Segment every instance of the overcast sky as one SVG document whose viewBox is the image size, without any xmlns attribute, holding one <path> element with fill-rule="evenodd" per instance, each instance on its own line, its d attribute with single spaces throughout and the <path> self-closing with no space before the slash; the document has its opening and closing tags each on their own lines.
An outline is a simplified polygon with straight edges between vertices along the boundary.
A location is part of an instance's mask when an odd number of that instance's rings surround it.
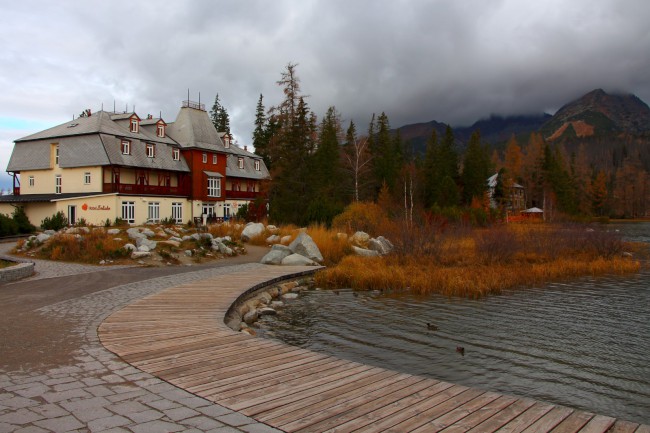
<svg viewBox="0 0 650 433">
<path fill-rule="evenodd" d="M 505 115 L 553 112 L 565 103 L 593 89 L 634 94 L 650 103 L 650 0 L 487 0 L 465 1 L 268 0 L 196 1 L 189 0 L 56 2 L 23 0 L 1 3 L 0 16 L 0 188 L 11 185 L 5 171 L 15 139 L 69 120 L 87 108 L 112 110 L 114 102 L 119 111 L 135 109 L 141 117 L 162 112 L 163 119 L 172 123 L 190 88 L 190 98 L 211 106 L 217 93 L 230 114 L 232 131 L 240 144 L 250 144 L 256 104 L 261 93 L 267 108 L 281 101 L 282 95 L 276 83 L 288 62 L 296 63 L 303 91 L 312 110 L 321 117 L 329 106 L 335 105 L 346 123 L 352 118 L 363 133 L 373 112 L 386 112 L 392 126 L 435 120 L 462 127 L 493 113 Z"/>
</svg>

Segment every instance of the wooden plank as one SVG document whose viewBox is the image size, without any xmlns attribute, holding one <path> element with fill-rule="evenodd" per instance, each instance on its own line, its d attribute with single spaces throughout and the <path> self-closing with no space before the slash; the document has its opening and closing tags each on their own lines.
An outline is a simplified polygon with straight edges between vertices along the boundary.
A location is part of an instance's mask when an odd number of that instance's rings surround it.
<svg viewBox="0 0 650 433">
<path fill-rule="evenodd" d="M 321 431 L 325 429 L 324 425 L 337 425 L 361 417 L 378 408 L 388 406 L 393 402 L 398 401 L 405 396 L 410 395 L 431 387 L 430 381 L 423 378 L 407 375 L 402 375 L 405 376 L 398 381 L 383 388 L 349 400 L 342 402 L 316 413 L 306 414 L 299 419 L 285 424 L 279 424 L 278 427 L 286 431 Z M 445 384 L 446 388 L 452 384 Z"/>
<path fill-rule="evenodd" d="M 609 431 L 608 433 L 634 433 L 639 426 L 639 424 L 621 420 L 617 420 Z"/>
<path fill-rule="evenodd" d="M 572 413 L 574 412 L 574 410 L 566 407 L 557 406 L 552 408 L 552 409 L 525 429 L 522 433 L 533 433 L 550 431 Z"/>
<path fill-rule="evenodd" d="M 578 432 L 583 433 L 603 433 L 608 431 L 614 423 L 615 419 L 611 417 L 600 415 L 596 415 Z"/>
<path fill-rule="evenodd" d="M 471 433 L 488 432 L 498 431 L 501 433 L 519 433 L 528 426 L 552 409 L 552 405 L 533 401 L 533 400 L 524 399 L 517 402 L 502 412 L 491 418 L 486 422 L 478 425 L 477 427 L 470 430 Z"/>
<path fill-rule="evenodd" d="M 498 413 L 503 411 L 517 401 L 516 398 L 508 396 L 500 396 L 499 398 L 489 403 L 475 412 L 462 419 L 442 430 L 442 432 L 449 433 L 463 433 L 468 431 Z M 532 401 L 529 405 L 533 405 Z"/>
<path fill-rule="evenodd" d="M 587 424 L 594 416 L 594 414 L 585 412 L 576 411 L 572 413 L 555 427 L 550 431 L 553 433 L 575 433 Z"/>
<path fill-rule="evenodd" d="M 426 423 L 412 431 L 415 432 L 440 431 L 458 422 L 471 414 L 476 412 L 488 404 L 500 397 L 499 393 L 487 392 L 452 410 L 437 418 L 429 417 Z"/>
</svg>

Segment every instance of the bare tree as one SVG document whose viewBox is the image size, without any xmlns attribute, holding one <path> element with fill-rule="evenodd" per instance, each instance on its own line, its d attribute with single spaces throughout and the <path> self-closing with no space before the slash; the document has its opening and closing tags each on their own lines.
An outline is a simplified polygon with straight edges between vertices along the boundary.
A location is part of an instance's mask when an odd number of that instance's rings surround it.
<svg viewBox="0 0 650 433">
<path fill-rule="evenodd" d="M 359 191 L 363 182 L 362 178 L 370 168 L 372 157 L 369 151 L 369 145 L 367 137 L 360 137 L 362 138 L 352 140 L 351 142 L 347 144 L 344 154 L 345 167 L 352 173 L 353 181 L 353 195 L 354 201 L 359 201 Z"/>
</svg>

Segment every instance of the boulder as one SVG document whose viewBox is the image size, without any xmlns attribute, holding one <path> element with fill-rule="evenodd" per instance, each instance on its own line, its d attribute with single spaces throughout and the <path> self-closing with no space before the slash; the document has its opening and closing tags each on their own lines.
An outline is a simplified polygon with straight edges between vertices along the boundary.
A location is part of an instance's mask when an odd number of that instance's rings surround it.
<svg viewBox="0 0 650 433">
<path fill-rule="evenodd" d="M 271 233 L 276 234 L 278 232 L 278 228 L 274 225 L 267 225 L 266 228 L 267 231 Z"/>
<path fill-rule="evenodd" d="M 157 245 L 157 242 L 155 241 L 150 240 L 145 237 L 141 237 L 136 240 L 136 245 L 139 249 L 142 246 L 146 246 L 149 250 L 150 251 L 155 249 Z"/>
<path fill-rule="evenodd" d="M 393 244 L 385 238 L 382 235 L 377 238 L 373 238 L 368 241 L 368 249 L 376 251 L 381 255 L 385 255 L 390 253 L 393 249 Z"/>
<path fill-rule="evenodd" d="M 193 253 L 191 250 L 185 250 L 184 252 L 185 256 L 190 257 L 192 257 Z"/>
<path fill-rule="evenodd" d="M 253 238 L 260 236 L 264 232 L 265 228 L 264 224 L 260 223 L 256 223 L 250 222 L 245 227 L 242 232 L 241 236 L 241 240 L 245 242 L 249 241 Z"/>
<path fill-rule="evenodd" d="M 138 251 L 133 251 L 131 255 L 131 259 L 138 259 L 151 256 L 151 254 L 150 252 Z"/>
<path fill-rule="evenodd" d="M 151 229 L 147 228 L 144 228 L 141 233 L 145 236 L 148 237 L 154 237 L 155 235 L 155 234 Z"/>
<path fill-rule="evenodd" d="M 128 230 L 127 228 L 127 233 L 130 239 L 135 240 L 137 241 L 138 239 L 145 238 L 145 235 L 140 232 L 137 228 L 129 228 Z"/>
<path fill-rule="evenodd" d="M 280 236 L 276 235 L 272 235 L 267 238 L 266 239 L 266 243 L 269 244 L 274 244 L 279 243 L 281 239 Z"/>
<path fill-rule="evenodd" d="M 116 228 L 112 228 L 107 230 L 106 233 L 110 235 L 115 235 L 120 233 L 121 231 L 121 230 Z"/>
<path fill-rule="evenodd" d="M 169 239 L 169 240 L 162 241 L 158 242 L 161 244 L 168 245 L 172 247 L 178 248 L 180 246 L 180 242 Z M 150 242 L 152 242 L 151 240 Z"/>
<path fill-rule="evenodd" d="M 45 230 L 43 233 L 50 236 L 55 235 L 57 232 L 54 230 Z"/>
<path fill-rule="evenodd" d="M 180 243 L 184 240 L 182 238 L 175 236 L 173 236 L 168 239 L 170 241 L 172 241 Z"/>
<path fill-rule="evenodd" d="M 299 254 L 294 253 L 286 257 L 281 261 L 281 265 L 288 266 L 315 266 L 319 264 L 309 258 Z"/>
<path fill-rule="evenodd" d="M 380 256 L 378 252 L 373 250 L 361 248 L 353 245 L 352 248 L 355 254 L 360 256 L 369 257 L 375 257 Z"/>
<path fill-rule="evenodd" d="M 264 256 L 261 260 L 262 264 L 276 265 L 280 265 L 283 259 L 292 254 L 292 251 L 287 246 L 277 244 L 272 247 L 271 251 Z"/>
<path fill-rule="evenodd" d="M 291 241 L 292 236 L 288 235 L 286 235 L 281 238 L 280 243 L 283 245 L 289 245 Z"/>
<path fill-rule="evenodd" d="M 140 252 L 150 252 L 150 250 L 148 246 L 144 245 L 141 245 L 137 247 L 137 251 Z"/>
<path fill-rule="evenodd" d="M 175 231 L 170 228 L 166 228 L 165 227 L 164 232 L 174 237 L 180 237 L 179 233 Z"/>
<path fill-rule="evenodd" d="M 258 320 L 258 314 L 257 310 L 251 310 L 244 315 L 243 320 L 246 324 L 251 324 Z"/>
<path fill-rule="evenodd" d="M 44 233 L 39 233 L 35 238 L 35 240 L 39 243 L 43 243 L 50 239 L 51 235 Z"/>
<path fill-rule="evenodd" d="M 126 243 L 123 248 L 127 250 L 134 251 L 138 250 L 137 249 L 137 248 L 134 244 L 130 243 Z"/>
<path fill-rule="evenodd" d="M 300 232 L 296 238 L 289 246 L 289 247 L 293 253 L 301 255 L 311 260 L 319 263 L 323 261 L 323 257 L 320 251 L 317 246 L 313 240 L 308 234 L 304 232 Z"/>
<path fill-rule="evenodd" d="M 293 299 L 299 298 L 297 297 L 300 296 L 296 293 L 287 293 L 283 295 L 282 294 L 282 298 L 286 300 Z"/>
<path fill-rule="evenodd" d="M 366 233 L 362 231 L 357 231 L 350 239 L 351 243 L 357 246 L 364 247 L 365 247 L 370 239 L 370 236 Z"/>
</svg>

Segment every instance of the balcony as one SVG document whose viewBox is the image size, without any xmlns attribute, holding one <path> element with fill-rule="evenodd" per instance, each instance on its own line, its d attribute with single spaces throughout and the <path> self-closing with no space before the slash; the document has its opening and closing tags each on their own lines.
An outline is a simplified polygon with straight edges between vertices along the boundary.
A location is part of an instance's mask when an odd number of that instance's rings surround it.
<svg viewBox="0 0 650 433">
<path fill-rule="evenodd" d="M 249 191 L 240 191 L 226 190 L 226 199 L 254 199 L 263 195 L 259 192 Z"/>
<path fill-rule="evenodd" d="M 159 195 L 182 196 L 190 196 L 190 190 L 189 186 L 185 187 L 181 186 L 174 187 L 170 186 L 142 185 L 138 184 L 121 184 L 103 183 L 103 193 L 109 193 L 113 192 L 125 194 L 146 195 Z"/>
</svg>

